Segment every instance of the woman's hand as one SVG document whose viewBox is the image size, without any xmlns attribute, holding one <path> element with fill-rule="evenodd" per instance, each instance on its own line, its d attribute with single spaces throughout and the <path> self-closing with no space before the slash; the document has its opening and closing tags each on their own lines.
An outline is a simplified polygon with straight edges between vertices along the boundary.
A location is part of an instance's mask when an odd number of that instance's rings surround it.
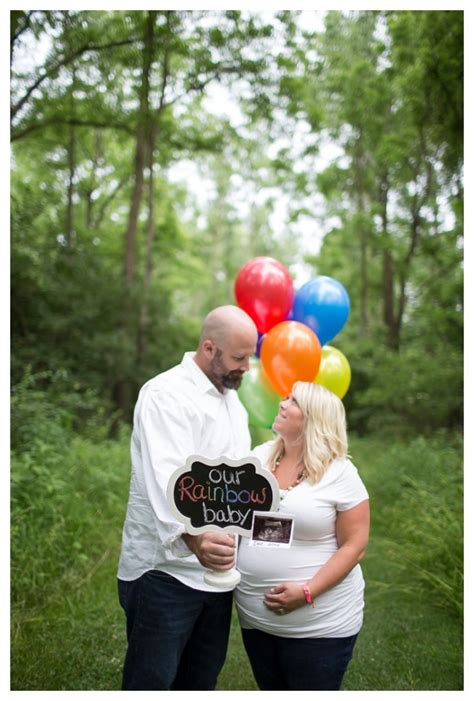
<svg viewBox="0 0 474 701">
<path fill-rule="evenodd" d="M 288 582 L 284 582 L 275 586 L 265 595 L 264 599 L 265 607 L 279 615 L 283 615 L 303 606 L 307 604 L 302 584 Z"/>
</svg>

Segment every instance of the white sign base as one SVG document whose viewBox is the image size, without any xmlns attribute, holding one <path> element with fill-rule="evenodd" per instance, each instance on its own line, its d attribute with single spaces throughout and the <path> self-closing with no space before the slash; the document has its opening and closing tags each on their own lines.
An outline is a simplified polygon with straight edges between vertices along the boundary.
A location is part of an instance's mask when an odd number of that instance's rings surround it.
<svg viewBox="0 0 474 701">
<path fill-rule="evenodd" d="M 233 588 L 239 584 L 241 577 L 240 573 L 234 568 L 226 571 L 221 571 L 207 570 L 204 576 L 204 581 L 208 584 L 219 588 L 226 589 Z"/>
</svg>

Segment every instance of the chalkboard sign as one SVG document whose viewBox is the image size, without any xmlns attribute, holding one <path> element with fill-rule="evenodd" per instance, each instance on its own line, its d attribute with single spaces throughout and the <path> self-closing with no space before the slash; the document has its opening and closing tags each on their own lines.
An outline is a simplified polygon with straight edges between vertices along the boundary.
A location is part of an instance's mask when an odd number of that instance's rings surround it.
<svg viewBox="0 0 474 701">
<path fill-rule="evenodd" d="M 249 534 L 252 524 L 253 511 L 271 511 L 276 509 L 279 502 L 279 490 L 277 481 L 269 471 L 263 470 L 259 461 L 254 456 L 236 460 L 224 457 L 211 460 L 193 454 L 186 460 L 186 465 L 173 473 L 168 484 L 167 497 L 170 508 L 178 520 L 186 525 L 186 531 L 193 536 L 209 530 L 219 531 L 223 530 L 244 535 Z"/>
</svg>

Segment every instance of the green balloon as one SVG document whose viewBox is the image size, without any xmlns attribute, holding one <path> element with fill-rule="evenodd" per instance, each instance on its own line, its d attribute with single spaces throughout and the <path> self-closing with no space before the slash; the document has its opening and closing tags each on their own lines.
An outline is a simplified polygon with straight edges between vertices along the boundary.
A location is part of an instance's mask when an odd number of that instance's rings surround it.
<svg viewBox="0 0 474 701">
<path fill-rule="evenodd" d="M 259 360 L 251 358 L 249 371 L 245 373 L 242 383 L 238 391 L 239 398 L 246 409 L 248 413 L 250 423 L 255 426 L 263 428 L 271 428 L 275 417 L 278 414 L 281 397 L 275 392 L 266 378 L 260 365 Z"/>
</svg>

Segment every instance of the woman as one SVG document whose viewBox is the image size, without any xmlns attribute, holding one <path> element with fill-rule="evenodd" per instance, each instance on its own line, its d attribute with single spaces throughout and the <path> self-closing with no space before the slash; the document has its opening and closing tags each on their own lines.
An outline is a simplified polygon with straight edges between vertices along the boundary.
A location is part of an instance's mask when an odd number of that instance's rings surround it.
<svg viewBox="0 0 474 701">
<path fill-rule="evenodd" d="M 259 688 L 263 690 L 339 690 L 362 623 L 364 602 L 364 581 L 359 563 L 365 553 L 369 531 L 369 508 L 368 495 L 355 467 L 348 458 L 344 407 L 336 395 L 314 383 L 296 382 L 290 396 L 281 402 L 279 413 L 272 424 L 278 438 L 255 448 L 253 452 L 277 479 L 280 489 L 280 514 L 294 517 L 293 539 L 289 548 L 253 548 L 249 538 L 241 538 L 238 556 L 238 568 L 242 577 L 235 596 L 245 646 Z"/>
</svg>

